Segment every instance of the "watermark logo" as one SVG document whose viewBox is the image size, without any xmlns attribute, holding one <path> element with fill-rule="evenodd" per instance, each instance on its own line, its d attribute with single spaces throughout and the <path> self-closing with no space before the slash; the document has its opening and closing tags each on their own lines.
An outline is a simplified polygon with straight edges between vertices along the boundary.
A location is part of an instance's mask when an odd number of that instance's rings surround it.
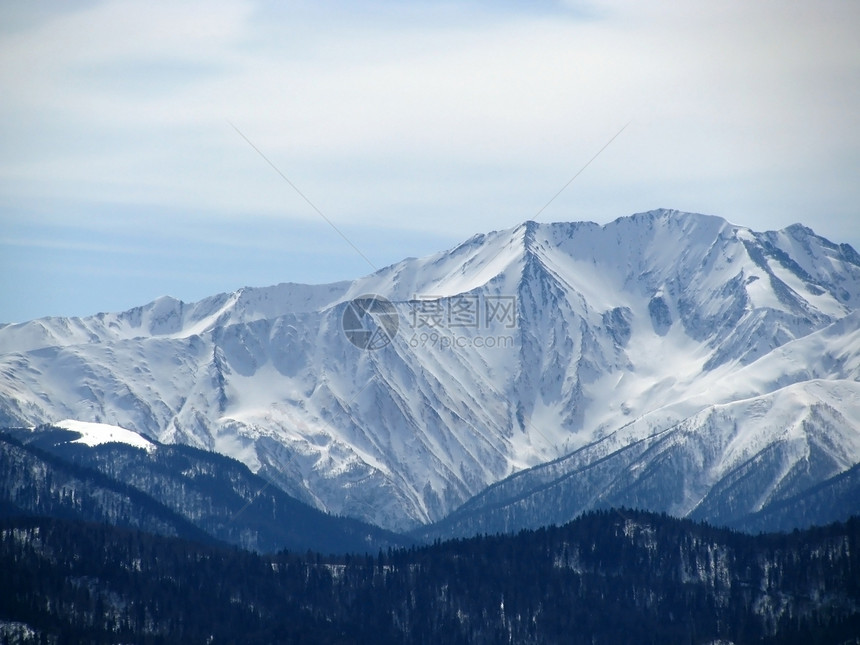
<svg viewBox="0 0 860 645">
<path fill-rule="evenodd" d="M 496 348 L 509 349 L 515 346 L 514 336 L 510 335 L 468 335 L 451 332 L 439 332 L 435 331 L 415 332 L 408 341 L 409 346 L 414 349 L 419 348 L 437 348 L 442 350 L 472 348 L 480 349 L 484 348 L 491 349 Z"/>
<path fill-rule="evenodd" d="M 410 325 L 413 332 L 407 343 L 412 348 L 464 349 L 469 348 L 510 348 L 514 346 L 514 338 L 510 335 L 486 335 L 487 330 L 511 330 L 517 327 L 516 296 L 476 294 L 460 294 L 452 297 L 444 297 L 428 295 L 416 296 L 410 301 L 411 311 Z"/>
<path fill-rule="evenodd" d="M 348 302 L 344 310 L 342 318 L 342 328 L 348 340 L 359 349 L 366 350 L 375 350 L 383 348 L 392 342 L 399 328 L 399 317 L 393 304 L 381 295 L 368 294 L 356 298 Z"/>
<path fill-rule="evenodd" d="M 510 335 L 486 335 L 487 330 L 511 330 L 517 327 L 516 296 L 496 296 L 469 294 L 462 294 L 453 297 L 427 296 L 415 296 L 408 302 L 410 313 L 408 325 L 412 331 L 411 337 L 404 339 L 411 348 L 461 349 L 466 348 L 510 348 L 514 346 L 514 338 Z M 349 301 L 344 309 L 342 317 L 342 329 L 350 343 L 363 350 L 374 350 L 383 348 L 393 341 L 400 328 L 400 319 L 395 305 L 383 296 L 372 294 L 367 294 Z"/>
<path fill-rule="evenodd" d="M 516 296 L 472 294 L 461 294 L 456 296 L 444 298 L 437 296 L 416 296 L 410 301 L 411 309 L 411 327 L 416 330 L 439 329 L 487 329 L 494 328 L 513 329 L 517 327 Z"/>
</svg>

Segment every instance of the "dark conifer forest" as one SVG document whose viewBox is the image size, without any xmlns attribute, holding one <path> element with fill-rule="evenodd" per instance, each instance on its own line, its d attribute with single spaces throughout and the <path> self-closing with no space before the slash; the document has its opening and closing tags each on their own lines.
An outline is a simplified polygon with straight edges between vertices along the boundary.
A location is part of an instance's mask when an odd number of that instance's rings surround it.
<svg viewBox="0 0 860 645">
<path fill-rule="evenodd" d="M 858 519 L 793 533 L 751 536 L 665 516 L 621 509 L 589 513 L 566 525 L 504 536 L 484 536 L 352 556 L 285 552 L 270 555 L 76 520 L 11 516 L 0 522 L 0 642 L 7 643 L 602 643 L 857 643 L 860 632 L 860 523 Z"/>
</svg>

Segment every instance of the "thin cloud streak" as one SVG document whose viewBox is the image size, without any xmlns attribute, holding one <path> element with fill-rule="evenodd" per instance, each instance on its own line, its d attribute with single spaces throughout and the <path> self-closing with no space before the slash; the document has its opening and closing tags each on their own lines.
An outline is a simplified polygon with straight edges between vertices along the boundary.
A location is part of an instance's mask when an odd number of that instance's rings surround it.
<svg viewBox="0 0 860 645">
<path fill-rule="evenodd" d="M 829 0 L 807 6 L 794 3 L 542 2 L 534 6 L 485 3 L 265 3 L 218 0 L 206 3 L 94 3 L 56 12 L 0 7 L 0 23 L 7 25 L 0 48 L 0 140 L 0 223 L 7 227 L 25 210 L 33 225 L 58 236 L 51 226 L 68 218 L 94 235 L 126 228 L 156 237 L 180 237 L 207 248 L 210 239 L 230 239 L 234 227 L 248 221 L 260 229 L 243 236 L 236 249 L 267 244 L 284 221 L 300 223 L 300 232 L 281 238 L 286 252 L 317 244 L 342 245 L 336 234 L 323 238 L 309 224 L 316 216 L 302 200 L 254 158 L 225 122 L 242 123 L 242 131 L 352 239 L 356 230 L 403 230 L 455 241 L 476 232 L 512 226 L 529 217 L 633 114 L 635 122 L 539 216 L 547 220 L 589 219 L 600 222 L 658 206 L 713 213 L 762 230 L 801 221 L 834 240 L 860 246 L 860 186 L 856 180 L 860 166 L 860 44 L 854 32 L 860 21 L 860 5 Z M 418 254 L 417 250 L 395 243 L 375 258 Z"/>
</svg>

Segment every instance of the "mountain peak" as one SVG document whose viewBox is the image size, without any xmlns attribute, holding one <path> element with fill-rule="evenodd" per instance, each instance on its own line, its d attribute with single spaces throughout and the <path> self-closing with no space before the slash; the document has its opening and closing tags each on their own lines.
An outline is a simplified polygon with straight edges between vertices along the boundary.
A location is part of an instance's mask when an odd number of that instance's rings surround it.
<svg viewBox="0 0 860 645">
<path fill-rule="evenodd" d="M 814 231 L 810 228 L 800 223 L 793 223 L 783 230 L 797 237 L 804 237 L 815 236 Z"/>
</svg>

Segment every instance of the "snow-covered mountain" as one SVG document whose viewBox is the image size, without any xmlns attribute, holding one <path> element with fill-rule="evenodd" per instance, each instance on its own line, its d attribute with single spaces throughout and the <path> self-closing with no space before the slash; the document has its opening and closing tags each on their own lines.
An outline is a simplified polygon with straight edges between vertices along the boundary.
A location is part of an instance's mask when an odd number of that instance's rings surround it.
<svg viewBox="0 0 860 645">
<path fill-rule="evenodd" d="M 629 478 L 635 505 L 719 518 L 726 508 L 753 513 L 773 499 L 843 472 L 860 461 L 860 257 L 850 246 L 832 244 L 799 224 L 777 232 L 758 233 L 716 217 L 661 210 L 622 218 L 609 224 L 527 222 L 513 229 L 475 236 L 454 249 L 421 259 L 408 259 L 353 282 L 314 287 L 288 284 L 216 296 L 190 305 L 166 297 L 128 312 L 77 319 L 45 319 L 0 328 L 0 423 L 22 425 L 69 419 L 116 424 L 164 442 L 186 443 L 234 456 L 298 497 L 323 509 L 401 530 L 440 519 L 489 486 L 521 471 L 541 467 L 517 478 L 520 496 L 581 468 L 612 464 L 609 474 L 595 480 L 607 496 Z M 393 304 L 385 314 L 399 322 L 397 332 L 368 351 L 343 331 L 344 321 L 370 323 L 366 294 L 379 294 Z M 583 509 L 602 500 L 584 494 Z M 755 463 L 756 478 L 741 476 Z"/>
</svg>

